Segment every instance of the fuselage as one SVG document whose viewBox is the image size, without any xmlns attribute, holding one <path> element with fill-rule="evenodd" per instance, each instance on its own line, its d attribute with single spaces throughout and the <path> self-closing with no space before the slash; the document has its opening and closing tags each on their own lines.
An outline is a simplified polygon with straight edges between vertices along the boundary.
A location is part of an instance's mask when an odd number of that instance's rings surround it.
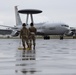
<svg viewBox="0 0 76 75">
<path fill-rule="evenodd" d="M 65 24 L 57 23 L 41 23 L 37 24 L 34 24 L 35 28 L 36 26 L 37 31 L 37 35 L 64 35 L 64 34 L 69 32 L 69 26 Z M 22 26 L 23 25 L 18 25 L 20 26 L 16 26 L 12 28 L 11 27 L 12 33 L 12 35 L 16 35 L 14 34 L 18 32 L 21 30 Z M 31 26 L 29 25 L 25 26 L 28 28 Z"/>
<path fill-rule="evenodd" d="M 68 32 L 69 30 L 69 26 L 65 24 L 57 23 L 45 23 L 41 25 L 35 25 L 35 26 L 37 29 L 37 34 L 39 35 L 43 34 L 41 35 L 63 35 L 63 34 Z"/>
</svg>

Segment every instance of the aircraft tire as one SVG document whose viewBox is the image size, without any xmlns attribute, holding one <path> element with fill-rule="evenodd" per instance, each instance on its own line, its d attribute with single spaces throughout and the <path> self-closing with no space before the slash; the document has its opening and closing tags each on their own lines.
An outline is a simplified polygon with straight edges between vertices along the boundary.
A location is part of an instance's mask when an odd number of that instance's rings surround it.
<svg viewBox="0 0 76 75">
<path fill-rule="evenodd" d="M 61 34 L 60 39 L 61 40 L 63 40 L 63 36 Z"/>
<path fill-rule="evenodd" d="M 44 39 L 50 39 L 50 36 L 44 36 Z"/>
</svg>

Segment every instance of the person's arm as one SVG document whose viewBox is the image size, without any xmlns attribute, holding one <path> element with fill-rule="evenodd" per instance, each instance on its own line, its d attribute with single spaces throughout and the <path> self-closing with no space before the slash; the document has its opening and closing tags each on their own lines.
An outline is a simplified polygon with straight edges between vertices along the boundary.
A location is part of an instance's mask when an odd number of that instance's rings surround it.
<svg viewBox="0 0 76 75">
<path fill-rule="evenodd" d="M 37 31 L 37 30 L 35 27 L 35 35 Z"/>
<path fill-rule="evenodd" d="M 22 36 L 22 29 L 20 32 L 20 40 Z"/>
</svg>

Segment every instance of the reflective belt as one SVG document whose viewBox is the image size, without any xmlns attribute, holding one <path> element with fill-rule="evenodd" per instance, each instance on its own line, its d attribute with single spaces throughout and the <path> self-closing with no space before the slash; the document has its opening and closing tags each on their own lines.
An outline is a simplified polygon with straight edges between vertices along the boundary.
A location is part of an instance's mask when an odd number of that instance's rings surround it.
<svg viewBox="0 0 76 75">
<path fill-rule="evenodd" d="M 36 33 L 32 32 L 30 33 L 34 35 Z"/>
</svg>

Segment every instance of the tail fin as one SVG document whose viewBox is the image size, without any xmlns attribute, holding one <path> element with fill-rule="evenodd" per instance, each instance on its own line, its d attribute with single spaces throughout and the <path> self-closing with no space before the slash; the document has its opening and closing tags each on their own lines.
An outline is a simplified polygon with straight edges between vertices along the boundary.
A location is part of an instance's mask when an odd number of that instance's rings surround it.
<svg viewBox="0 0 76 75">
<path fill-rule="evenodd" d="M 20 16 L 18 12 L 18 9 L 16 5 L 15 8 L 15 12 L 16 22 L 16 26 L 21 25 L 22 25 L 22 22 Z"/>
</svg>

